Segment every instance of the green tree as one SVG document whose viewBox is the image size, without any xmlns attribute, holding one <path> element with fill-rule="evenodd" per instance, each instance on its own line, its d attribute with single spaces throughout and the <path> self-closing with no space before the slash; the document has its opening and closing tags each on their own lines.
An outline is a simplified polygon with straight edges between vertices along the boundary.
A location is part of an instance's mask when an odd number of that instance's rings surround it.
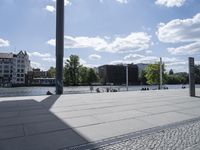
<svg viewBox="0 0 200 150">
<path fill-rule="evenodd" d="M 88 84 L 88 68 L 83 66 L 80 66 L 79 69 L 79 79 L 80 83 L 84 85 Z"/>
<path fill-rule="evenodd" d="M 184 82 L 184 77 L 176 74 L 171 74 L 173 75 L 168 75 L 167 78 L 166 83 L 169 84 L 183 84 L 184 83 L 183 80 Z"/>
<path fill-rule="evenodd" d="M 50 67 L 50 68 L 47 72 L 47 77 L 50 78 L 55 78 L 56 70 L 54 67 Z"/>
<path fill-rule="evenodd" d="M 140 81 L 141 85 L 145 85 L 147 82 L 145 69 L 144 71 L 143 69 L 139 78 L 139 83 Z"/>
<path fill-rule="evenodd" d="M 64 74 L 65 82 L 73 85 L 78 85 L 79 81 L 79 69 L 80 65 L 79 56 L 75 55 L 72 55 L 68 58 L 70 59 L 67 59 L 65 63 Z"/>
<path fill-rule="evenodd" d="M 70 85 L 71 83 L 71 79 L 70 74 L 69 65 L 67 64 L 65 64 L 64 71 L 64 84 L 66 85 Z"/>
<path fill-rule="evenodd" d="M 99 81 L 99 77 L 98 76 L 94 70 L 95 69 L 89 68 L 88 73 L 88 83 L 90 84 L 94 82 L 98 82 Z"/>
<path fill-rule="evenodd" d="M 160 63 L 154 63 L 156 64 L 151 64 L 146 67 L 145 70 L 146 73 L 145 76 L 147 80 L 147 83 L 151 85 L 156 84 L 157 84 L 159 89 L 160 89 Z M 163 83 L 164 83 L 166 79 L 165 66 L 163 63 L 162 67 L 163 73 L 162 71 L 163 79 Z"/>
</svg>

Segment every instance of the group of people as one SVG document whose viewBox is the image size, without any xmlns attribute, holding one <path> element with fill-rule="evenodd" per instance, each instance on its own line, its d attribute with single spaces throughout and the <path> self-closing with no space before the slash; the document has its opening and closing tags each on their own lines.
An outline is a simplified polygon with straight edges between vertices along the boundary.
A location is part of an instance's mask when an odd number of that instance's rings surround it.
<svg viewBox="0 0 200 150">
<path fill-rule="evenodd" d="M 119 92 L 120 90 L 120 89 L 119 87 L 117 91 L 117 89 L 112 89 L 107 87 L 104 92 L 104 89 L 100 89 L 99 86 L 97 89 L 96 87 L 96 91 L 97 93 L 108 92 Z M 90 86 L 90 92 L 92 93 L 94 91 L 94 87 L 92 86 Z"/>
</svg>

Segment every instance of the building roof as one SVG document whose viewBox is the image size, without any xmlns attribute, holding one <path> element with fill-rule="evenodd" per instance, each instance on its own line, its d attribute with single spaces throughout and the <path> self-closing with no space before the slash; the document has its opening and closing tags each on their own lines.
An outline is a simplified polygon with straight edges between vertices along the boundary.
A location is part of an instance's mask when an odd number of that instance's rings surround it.
<svg viewBox="0 0 200 150">
<path fill-rule="evenodd" d="M 13 54 L 11 53 L 0 53 L 0 58 L 13 58 Z"/>
</svg>

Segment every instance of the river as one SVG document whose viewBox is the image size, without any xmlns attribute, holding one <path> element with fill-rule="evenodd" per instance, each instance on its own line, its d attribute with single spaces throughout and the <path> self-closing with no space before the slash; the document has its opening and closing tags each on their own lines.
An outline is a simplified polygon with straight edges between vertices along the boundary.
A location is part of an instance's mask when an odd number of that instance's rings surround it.
<svg viewBox="0 0 200 150">
<path fill-rule="evenodd" d="M 46 95 L 47 91 L 49 91 L 53 93 L 55 93 L 55 87 L 15 87 L 13 88 L 0 88 L 0 97 L 17 96 L 31 96 Z M 74 86 L 76 87 L 69 86 L 71 87 L 64 87 L 64 94 L 79 94 L 90 93 L 90 87 L 88 86 Z M 106 90 L 106 88 L 117 89 L 115 90 L 125 91 L 126 89 L 126 87 L 124 86 L 94 86 L 94 90 L 93 93 L 96 92 L 96 89 L 99 88 L 101 92 L 105 92 Z M 136 85 L 138 86 L 129 86 L 129 91 L 137 91 L 141 90 L 142 87 L 147 87 L 151 90 L 153 90 L 157 88 L 157 86 L 140 86 Z M 170 89 L 181 89 L 182 87 L 182 85 L 164 85 Z M 200 85 L 196 85 L 197 88 L 200 88 Z M 186 85 L 186 88 L 188 88 L 188 85 Z"/>
</svg>

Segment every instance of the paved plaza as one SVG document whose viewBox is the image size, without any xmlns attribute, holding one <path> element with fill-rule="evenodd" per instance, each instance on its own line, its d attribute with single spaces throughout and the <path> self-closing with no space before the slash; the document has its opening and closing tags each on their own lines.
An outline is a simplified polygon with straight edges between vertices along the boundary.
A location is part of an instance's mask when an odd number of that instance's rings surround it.
<svg viewBox="0 0 200 150">
<path fill-rule="evenodd" d="M 62 95 L 26 97 L 18 97 L 0 98 L 0 150 L 39 150 L 92 149 L 168 149 L 200 149 L 200 97 L 189 97 L 189 92 L 187 88 L 182 90 L 143 91 L 133 92 L 103 93 L 68 95 Z M 200 90 L 197 90 L 197 94 L 200 94 Z"/>
</svg>

